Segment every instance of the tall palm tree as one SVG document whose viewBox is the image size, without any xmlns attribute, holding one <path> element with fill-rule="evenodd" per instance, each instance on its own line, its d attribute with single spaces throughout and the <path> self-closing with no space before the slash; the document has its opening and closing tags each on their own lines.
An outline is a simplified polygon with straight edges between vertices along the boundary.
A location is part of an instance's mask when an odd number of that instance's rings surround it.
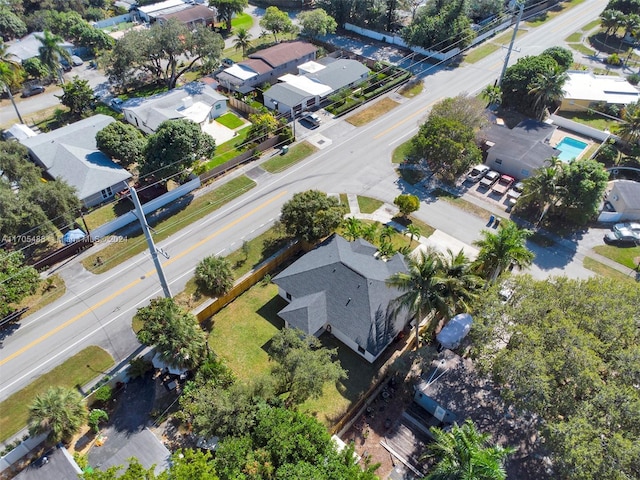
<svg viewBox="0 0 640 480">
<path fill-rule="evenodd" d="M 600 21 L 601 27 L 605 29 L 605 35 L 608 39 L 610 37 L 611 33 L 615 33 L 621 25 L 623 15 L 622 15 L 620 11 L 612 9 L 605 9 L 600 15 Z"/>
<path fill-rule="evenodd" d="M 564 94 L 563 87 L 569 76 L 566 73 L 559 65 L 555 65 L 544 73 L 539 73 L 533 81 L 528 92 L 529 95 L 533 95 L 533 109 L 535 114 L 539 120 L 543 120 L 546 109 L 563 98 Z"/>
<path fill-rule="evenodd" d="M 15 56 L 7 51 L 8 47 L 4 43 L 0 43 L 0 88 L 6 91 L 19 119 L 20 123 L 25 124 L 18 109 L 11 91 L 11 85 L 20 77 L 22 70 L 22 65 L 17 61 Z"/>
<path fill-rule="evenodd" d="M 534 258 L 534 254 L 526 246 L 526 239 L 532 235 L 532 230 L 520 229 L 513 221 L 505 220 L 500 225 L 499 229 L 496 233 L 486 230 L 481 231 L 482 238 L 474 242 L 475 246 L 479 247 L 480 251 L 475 262 L 475 268 L 488 282 L 493 283 L 505 269 L 512 265 L 522 268 L 530 266 Z"/>
<path fill-rule="evenodd" d="M 251 46 L 251 40 L 252 36 L 249 31 L 245 28 L 239 28 L 236 33 L 236 39 L 234 45 L 236 50 L 241 49 L 243 53 L 243 57 L 246 57 L 246 53 L 247 49 Z"/>
<path fill-rule="evenodd" d="M 625 107 L 622 118 L 624 123 L 618 126 L 616 130 L 622 139 L 631 144 L 634 144 L 640 141 L 640 102 L 636 102 Z"/>
<path fill-rule="evenodd" d="M 525 189 L 522 196 L 523 204 L 527 204 L 536 203 L 540 208 L 541 213 L 537 223 L 539 224 L 547 213 L 548 211 L 553 209 L 560 202 L 562 193 L 566 191 L 566 188 L 560 184 L 563 173 L 563 162 L 557 157 L 553 157 L 546 161 L 547 167 L 538 169 L 535 175 L 529 178 L 524 181 Z"/>
<path fill-rule="evenodd" d="M 438 461 L 424 480 L 503 480 L 507 478 L 504 463 L 508 456 L 515 452 L 515 448 L 507 446 L 491 445 L 489 435 L 478 432 L 472 420 L 466 420 L 462 426 L 454 425 L 450 432 L 446 432 L 434 426 L 431 431 L 436 440 L 428 446 L 424 457 L 433 458 Z"/>
<path fill-rule="evenodd" d="M 454 253 L 448 248 L 447 253 L 441 256 L 441 267 L 443 275 L 442 286 L 444 289 L 444 297 L 449 307 L 448 316 L 451 317 L 461 310 L 466 311 L 470 311 L 470 302 L 478 297 L 477 292 L 483 287 L 485 283 L 484 279 L 477 275 L 474 271 L 474 266 L 462 249 L 458 253 Z"/>
<path fill-rule="evenodd" d="M 29 426 L 29 433 L 33 435 L 49 432 L 48 440 L 53 444 L 68 439 L 80 430 L 87 420 L 87 408 L 83 398 L 76 390 L 63 387 L 50 387 L 48 390 L 36 397 L 30 407 Z"/>
<path fill-rule="evenodd" d="M 71 63 L 71 55 L 65 48 L 60 45 L 63 41 L 62 37 L 51 33 L 50 31 L 45 30 L 42 36 L 36 35 L 35 38 L 40 41 L 41 45 L 39 48 L 39 57 L 42 63 L 48 67 L 53 74 L 57 75 L 59 83 L 64 83 L 61 65 L 61 59 L 64 59 L 70 63 Z"/>
</svg>

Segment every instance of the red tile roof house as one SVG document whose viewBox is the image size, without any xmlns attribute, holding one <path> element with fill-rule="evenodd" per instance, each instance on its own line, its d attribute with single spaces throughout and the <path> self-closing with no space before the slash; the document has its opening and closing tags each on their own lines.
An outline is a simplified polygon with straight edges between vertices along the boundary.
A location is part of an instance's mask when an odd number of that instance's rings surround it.
<svg viewBox="0 0 640 480">
<path fill-rule="evenodd" d="M 243 93 L 248 93 L 256 87 L 266 83 L 272 84 L 277 83 L 279 77 L 287 73 L 297 73 L 297 66 L 316 58 L 317 47 L 309 43 L 300 41 L 292 42 L 284 42 L 251 54 L 247 60 L 235 64 L 219 73 L 216 78 L 223 87 Z"/>
</svg>

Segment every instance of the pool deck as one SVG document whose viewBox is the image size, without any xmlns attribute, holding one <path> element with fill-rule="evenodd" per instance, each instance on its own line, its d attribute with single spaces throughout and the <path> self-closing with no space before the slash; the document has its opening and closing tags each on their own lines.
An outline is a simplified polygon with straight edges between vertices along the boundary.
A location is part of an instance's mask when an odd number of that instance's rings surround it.
<svg viewBox="0 0 640 480">
<path fill-rule="evenodd" d="M 586 143 L 587 145 L 576 159 L 581 159 L 585 153 L 589 151 L 590 147 L 596 143 L 591 139 L 568 131 L 561 128 L 557 128 L 552 135 L 549 141 L 549 144 L 554 147 L 555 147 L 561 142 L 563 138 L 567 137 L 572 138 L 578 141 Z"/>
</svg>

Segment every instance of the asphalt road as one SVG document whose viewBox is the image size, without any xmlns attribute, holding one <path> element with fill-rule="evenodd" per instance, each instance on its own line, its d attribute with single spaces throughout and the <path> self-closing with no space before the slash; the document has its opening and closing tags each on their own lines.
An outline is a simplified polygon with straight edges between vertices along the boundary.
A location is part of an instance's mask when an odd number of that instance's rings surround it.
<svg viewBox="0 0 640 480">
<path fill-rule="evenodd" d="M 390 162 L 392 149 L 412 135 L 435 101 L 464 92 L 475 92 L 497 79 L 504 52 L 497 52 L 474 65 L 442 70 L 425 78 L 425 92 L 413 100 L 398 100 L 403 102 L 388 114 L 365 126 L 356 128 L 342 120 L 323 120 L 324 126 L 304 134 L 324 136 L 326 146 L 314 156 L 278 175 L 271 175 L 251 166 L 248 173 L 259 183 L 257 187 L 218 211 L 159 244 L 172 257 L 163 263 L 174 294 L 182 289 L 198 261 L 206 255 L 222 253 L 239 247 L 243 238 L 254 236 L 266 228 L 278 217 L 281 206 L 296 192 L 314 188 L 330 192 L 344 192 L 368 195 L 389 202 L 408 187 L 399 182 Z M 67 282 L 67 294 L 55 303 L 22 321 L 19 329 L 3 339 L 0 367 L 0 400 L 4 398 L 88 345 L 97 344 L 108 350 L 118 362 L 124 360 L 138 345 L 129 325 L 136 309 L 162 293 L 150 259 L 147 254 L 136 257 L 125 265 L 98 276 L 86 272 L 78 263 L 72 262 L 60 269 Z M 530 32 L 515 43 L 520 52 L 514 52 L 512 60 L 523 54 L 536 54 L 550 46 L 563 44 L 563 39 L 599 15 L 606 4 L 605 0 L 590 0 Z M 423 195 L 423 202 L 417 216 L 433 226 L 467 243 L 471 243 L 485 226 L 484 220 Z M 590 274 L 580 264 L 581 253 L 570 249 L 557 249 L 552 252 L 540 249 L 533 273 L 537 276 L 562 273 L 581 278 Z"/>
</svg>

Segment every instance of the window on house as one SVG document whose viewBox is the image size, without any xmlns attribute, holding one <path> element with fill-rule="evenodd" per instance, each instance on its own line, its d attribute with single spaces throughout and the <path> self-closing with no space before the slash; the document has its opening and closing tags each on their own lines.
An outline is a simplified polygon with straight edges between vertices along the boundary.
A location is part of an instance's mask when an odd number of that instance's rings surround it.
<svg viewBox="0 0 640 480">
<path fill-rule="evenodd" d="M 359 346 L 358 347 L 358 352 L 363 355 L 367 352 L 366 351 L 363 347 Z"/>
<path fill-rule="evenodd" d="M 215 105 L 215 109 L 217 110 L 221 109 L 221 103 L 220 105 L 219 103 Z"/>
<path fill-rule="evenodd" d="M 107 187 L 106 189 L 101 190 L 102 198 L 105 199 L 109 198 L 113 196 L 113 193 L 111 187 Z"/>
<path fill-rule="evenodd" d="M 495 163 L 498 164 L 502 164 L 502 160 L 500 159 L 495 159 Z"/>
<path fill-rule="evenodd" d="M 286 293 L 286 298 L 287 300 L 291 300 L 292 298 L 291 294 L 290 293 Z"/>
<path fill-rule="evenodd" d="M 524 178 L 528 177 L 530 174 L 529 170 L 523 169 L 521 171 L 521 176 Z"/>
</svg>

